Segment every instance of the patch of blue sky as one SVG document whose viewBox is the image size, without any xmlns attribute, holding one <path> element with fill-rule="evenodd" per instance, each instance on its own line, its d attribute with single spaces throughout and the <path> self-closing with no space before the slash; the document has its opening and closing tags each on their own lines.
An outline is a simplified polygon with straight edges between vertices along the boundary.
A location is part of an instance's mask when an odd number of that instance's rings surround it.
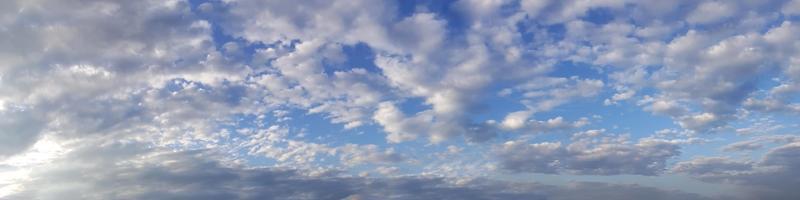
<svg viewBox="0 0 800 200">
<path fill-rule="evenodd" d="M 542 43 L 552 41 L 559 41 L 564 39 L 567 30 L 563 23 L 555 23 L 549 24 L 535 19 L 530 17 L 531 16 L 526 16 L 525 20 L 521 20 L 515 25 L 519 32 L 521 38 L 521 42 L 530 48 L 535 49 Z"/>
<path fill-rule="evenodd" d="M 787 16 L 782 14 L 778 14 L 774 16 L 770 20 L 766 20 L 762 23 L 766 23 L 767 25 L 760 27 L 758 27 L 757 31 L 762 34 L 767 32 L 771 29 L 781 26 L 784 22 L 790 21 L 800 21 L 800 17 L 796 16 Z"/>
<path fill-rule="evenodd" d="M 550 76 L 556 77 L 560 77 L 569 78 L 575 76 L 584 79 L 594 79 L 604 81 L 602 82 L 607 83 L 608 79 L 606 75 L 602 74 L 602 69 L 597 66 L 587 63 L 571 61 L 561 61 L 556 63 L 554 67 L 554 71 L 550 72 Z"/>
<path fill-rule="evenodd" d="M 615 105 L 604 106 L 603 101 L 615 93 L 610 90 L 605 90 L 594 97 L 574 99 L 570 102 L 555 108 L 551 111 L 540 113 L 536 116 L 545 119 L 552 118 L 560 116 L 566 119 L 571 119 L 575 120 L 583 117 L 592 118 L 596 115 L 602 117 L 602 120 L 592 120 L 593 124 L 588 127 L 603 128 L 601 127 L 612 128 L 608 131 L 616 131 L 629 132 L 635 135 L 649 135 L 657 130 L 675 127 L 670 118 L 663 116 L 655 116 L 650 113 L 645 111 L 634 102 L 622 101 Z M 609 78 L 601 73 L 597 67 L 590 64 L 568 61 L 564 61 L 557 64 L 555 70 L 549 74 L 555 77 L 569 77 L 576 76 L 582 79 L 594 79 L 604 81 L 608 87 Z"/>
<path fill-rule="evenodd" d="M 800 21 L 800 15 L 793 15 L 791 16 L 781 15 L 781 19 L 783 19 L 785 21 Z"/>
<path fill-rule="evenodd" d="M 375 53 L 372 48 L 365 44 L 360 42 L 352 45 L 342 44 L 340 51 L 344 55 L 344 59 L 340 60 L 328 59 L 323 59 L 322 64 L 324 73 L 329 76 L 333 76 L 337 72 L 345 72 L 350 71 L 353 69 L 363 69 L 372 74 L 377 73 L 381 73 L 381 69 L 375 64 L 376 51 Z"/>
<path fill-rule="evenodd" d="M 413 0 L 394 0 L 397 6 L 398 14 L 397 20 L 401 20 L 404 18 L 412 16 L 417 13 L 422 12 L 429 12 L 447 10 L 449 6 L 455 1 L 444 0 L 440 1 Z"/>
<path fill-rule="evenodd" d="M 302 133 L 304 139 L 317 143 L 321 143 L 329 145 L 341 145 L 349 143 L 381 143 L 383 139 L 382 137 L 374 137 L 373 135 L 363 134 L 365 129 L 369 129 L 362 127 L 349 130 L 344 128 L 344 124 L 339 124 L 331 123 L 329 118 L 322 114 L 314 113 L 310 113 L 300 110 L 291 110 L 289 115 L 292 119 L 285 122 L 289 127 L 293 127 L 291 131 Z"/>
<path fill-rule="evenodd" d="M 396 102 L 399 109 L 407 116 L 412 116 L 420 112 L 431 109 L 432 107 L 430 104 L 426 103 L 425 99 L 421 97 L 415 97 L 411 96 L 413 97 L 407 97 L 402 99 L 397 102 Z"/>
<path fill-rule="evenodd" d="M 417 0 L 397 0 L 397 2 L 399 13 L 398 19 L 400 20 L 418 13 L 424 13 L 428 12 L 432 13 L 436 13 L 437 17 L 447 22 L 446 24 L 446 28 L 449 37 L 453 38 L 458 37 L 463 37 L 465 32 L 469 27 L 469 20 L 465 14 L 457 11 L 456 2 L 458 1 L 450 0 L 433 1 Z"/>
<path fill-rule="evenodd" d="M 593 24 L 602 25 L 606 24 L 614 20 L 615 16 L 614 12 L 609 9 L 611 8 L 604 8 L 601 7 L 597 8 L 592 8 L 588 10 L 584 16 L 580 18 L 581 20 L 593 23 Z"/>
<path fill-rule="evenodd" d="M 490 120 L 500 121 L 509 113 L 519 111 L 527 109 L 523 104 L 519 102 L 519 99 L 506 97 L 498 95 L 496 92 L 500 90 L 491 90 L 488 92 L 486 92 L 486 96 L 482 97 L 484 100 L 478 103 L 478 108 L 474 112 L 472 120 L 475 122 L 484 122 Z"/>
<path fill-rule="evenodd" d="M 366 70 L 371 73 L 381 72 L 379 67 L 374 64 L 375 58 L 375 53 L 372 48 L 367 45 L 363 43 L 359 43 L 352 45 L 342 45 L 342 51 L 346 57 L 346 61 L 341 65 L 350 68 L 361 68 Z"/>
</svg>

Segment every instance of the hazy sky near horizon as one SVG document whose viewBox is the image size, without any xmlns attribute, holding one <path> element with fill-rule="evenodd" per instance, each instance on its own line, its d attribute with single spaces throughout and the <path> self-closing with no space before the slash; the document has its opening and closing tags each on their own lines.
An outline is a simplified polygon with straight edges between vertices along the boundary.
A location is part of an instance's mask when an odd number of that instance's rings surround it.
<svg viewBox="0 0 800 200">
<path fill-rule="evenodd" d="M 396 0 L 158 0 L 124 1 L 84 0 L 0 0 L 0 199 L 589 199 L 800 199 L 800 45 L 800 0 L 564 0 L 468 0 L 446 1 Z"/>
</svg>

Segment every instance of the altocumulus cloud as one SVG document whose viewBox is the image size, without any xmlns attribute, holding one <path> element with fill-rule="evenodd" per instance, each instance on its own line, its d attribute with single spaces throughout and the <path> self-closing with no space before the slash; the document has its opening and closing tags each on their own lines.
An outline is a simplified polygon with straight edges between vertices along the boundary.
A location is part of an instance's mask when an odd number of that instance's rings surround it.
<svg viewBox="0 0 800 200">
<path fill-rule="evenodd" d="M 800 146 L 797 133 L 800 107 L 800 0 L 738 1 L 645 1 L 464 0 L 439 2 L 353 0 L 349 1 L 169 0 L 116 1 L 94 0 L 9 0 L 0 2 L 0 199 L 587 199 L 799 199 Z"/>
</svg>

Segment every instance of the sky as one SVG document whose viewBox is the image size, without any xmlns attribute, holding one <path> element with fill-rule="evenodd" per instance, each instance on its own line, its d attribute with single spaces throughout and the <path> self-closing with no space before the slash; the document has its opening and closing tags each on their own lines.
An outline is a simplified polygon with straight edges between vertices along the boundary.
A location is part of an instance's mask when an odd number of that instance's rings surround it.
<svg viewBox="0 0 800 200">
<path fill-rule="evenodd" d="M 800 199 L 800 47 L 800 0 L 468 0 L 446 1 L 396 0 L 158 0 L 124 1 L 82 0 L 0 0 L 0 199 L 475 199 Z"/>
</svg>

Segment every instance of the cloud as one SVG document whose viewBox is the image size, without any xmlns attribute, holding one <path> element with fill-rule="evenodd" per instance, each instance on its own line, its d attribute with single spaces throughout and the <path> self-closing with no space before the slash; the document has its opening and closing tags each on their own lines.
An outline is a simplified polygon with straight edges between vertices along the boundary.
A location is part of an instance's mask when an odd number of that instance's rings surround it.
<svg viewBox="0 0 800 200">
<path fill-rule="evenodd" d="M 535 199 L 579 199 L 589 195 L 597 197 L 621 199 L 635 199 L 643 197 L 670 199 L 705 199 L 697 195 L 633 185 L 620 185 L 601 183 L 577 182 L 564 186 L 557 186 L 532 183 L 497 181 L 478 179 L 460 183 L 454 183 L 442 178 L 417 176 L 390 178 L 363 178 L 337 175 L 337 173 L 317 173 L 277 168 L 247 168 L 220 160 L 220 155 L 208 150 L 174 152 L 148 148 L 142 144 L 88 141 L 72 148 L 71 152 L 48 165 L 38 166 L 32 170 L 31 177 L 22 183 L 22 190 L 5 198 L 61 199 L 66 198 L 95 199 L 373 199 L 503 199 L 512 198 Z"/>
<path fill-rule="evenodd" d="M 796 198 L 796 172 L 797 138 L 769 133 L 796 128 L 790 123 L 800 111 L 800 43 L 797 1 L 644 1 L 610 0 L 592 1 L 464 0 L 442 3 L 353 0 L 349 1 L 312 0 L 299 4 L 294 1 L 229 0 L 201 2 L 181 0 L 103 1 L 77 0 L 0 1 L 0 183 L 0 193 L 22 189 L 14 198 L 139 199 L 373 199 L 380 198 L 411 199 L 579 199 L 585 195 L 606 198 L 697 198 L 689 194 L 631 185 L 580 183 L 558 186 L 497 180 L 496 173 L 542 173 L 580 175 L 661 175 L 666 171 L 693 176 L 707 182 L 752 186 L 746 193 L 754 198 Z M 713 131 L 747 138 L 742 141 L 721 145 L 721 156 L 687 159 L 680 157 L 683 146 L 705 140 Z M 760 148 L 770 150 L 759 160 L 736 160 L 731 154 L 758 153 Z M 450 179 L 452 175 L 491 176 L 466 182 Z M 362 172 L 381 173 L 385 178 L 351 176 Z M 699 146 L 686 151 L 693 154 L 715 147 Z M 628 130 L 637 134 L 612 135 L 605 132 Z M 675 124 L 662 124 L 658 117 L 665 116 Z M 652 134 L 643 128 L 671 130 Z M 593 114 L 601 115 L 606 121 L 588 119 Z M 666 138 L 671 133 L 687 138 Z"/>
<path fill-rule="evenodd" d="M 576 134 L 573 138 L 573 142 L 568 144 L 562 144 L 562 142 L 553 142 L 529 143 L 525 141 L 509 141 L 495 148 L 495 153 L 503 169 L 516 173 L 522 172 L 560 174 L 560 173 L 575 174 L 610 175 L 623 174 L 633 174 L 654 176 L 659 174 L 666 168 L 668 159 L 680 155 L 680 147 L 676 141 L 652 138 L 643 138 L 631 144 L 625 136 L 603 136 L 599 134 L 605 130 L 595 130 Z"/>
<path fill-rule="evenodd" d="M 723 146 L 722 149 L 724 151 L 748 151 L 757 150 L 771 143 L 783 144 L 790 143 L 800 140 L 797 136 L 791 135 L 769 135 L 767 136 L 760 136 L 747 140 L 733 143 Z"/>
<path fill-rule="evenodd" d="M 498 127 L 505 130 L 514 130 L 523 133 L 548 133 L 553 132 L 566 131 L 580 128 L 589 124 L 588 118 L 582 118 L 573 122 L 565 121 L 563 117 L 557 117 L 541 121 L 535 120 L 528 120 L 530 113 L 529 111 L 519 111 L 508 114 Z"/>
<path fill-rule="evenodd" d="M 800 13 L 800 1 L 795 0 L 791 0 L 786 2 L 782 9 L 782 12 L 789 15 L 799 15 Z"/>
<path fill-rule="evenodd" d="M 351 167 L 368 164 L 378 164 L 383 165 L 400 163 L 408 160 L 408 157 L 400 153 L 396 152 L 393 148 L 383 149 L 373 144 L 362 145 L 349 143 L 338 146 L 313 142 L 291 137 L 292 133 L 288 127 L 274 125 L 267 128 L 258 130 L 246 129 L 239 131 L 243 135 L 223 146 L 225 147 L 232 146 L 233 151 L 245 150 L 247 155 L 254 156 L 262 156 L 273 159 L 277 162 L 274 166 L 295 168 L 298 169 L 311 169 L 323 167 L 320 163 L 329 159 L 328 162 L 334 162 L 334 159 L 338 160 L 339 167 Z"/>
<path fill-rule="evenodd" d="M 424 113 L 418 115 L 413 117 L 406 117 L 392 102 L 382 102 L 372 118 L 384 127 L 384 131 L 388 133 L 386 137 L 387 141 L 396 143 L 416 139 L 418 135 L 428 130 L 429 122 L 432 123 L 432 117 Z"/>
<path fill-rule="evenodd" d="M 573 99 L 581 97 L 585 98 L 597 95 L 603 89 L 604 84 L 601 80 L 585 79 L 580 79 L 577 77 L 571 77 L 567 78 L 543 78 L 526 82 L 513 88 L 501 91 L 501 95 L 511 95 L 518 92 L 522 97 L 522 103 L 526 105 L 532 112 L 542 112 L 549 111 L 558 106 L 565 104 Z"/>
<path fill-rule="evenodd" d="M 691 30 L 684 35 L 673 39 L 666 47 L 666 57 L 663 63 L 665 67 L 651 75 L 656 82 L 655 86 L 661 90 L 660 95 L 654 96 L 644 104 L 651 112 L 671 116 L 684 128 L 701 132 L 707 131 L 724 126 L 730 121 L 735 120 L 736 110 L 743 104 L 755 110 L 769 110 L 768 108 L 779 108 L 786 104 L 778 101 L 772 101 L 771 105 L 765 103 L 769 101 L 748 100 L 748 97 L 756 91 L 758 79 L 750 74 L 760 74 L 770 70 L 772 66 L 762 63 L 778 63 L 783 62 L 781 56 L 767 56 L 777 48 L 782 48 L 783 44 L 768 42 L 781 30 L 789 28 L 790 24 L 785 23 L 779 27 L 775 27 L 762 34 L 741 34 L 728 37 L 714 37 L 714 33 Z M 687 106 L 700 107 L 701 111 L 688 110 Z"/>
<path fill-rule="evenodd" d="M 617 94 L 606 102 L 610 105 L 620 100 L 640 98 L 635 94 L 644 94 L 656 99 L 653 103 L 670 103 L 669 109 L 660 105 L 642 104 L 648 109 L 653 108 L 652 112 L 659 114 L 668 113 L 679 126 L 699 132 L 719 130 L 730 122 L 736 120 L 735 114 L 745 100 L 757 90 L 757 84 L 773 70 L 785 70 L 795 65 L 786 62 L 792 60 L 787 52 L 795 52 L 796 46 L 789 35 L 777 34 L 792 28 L 791 22 L 775 18 L 770 13 L 779 7 L 780 2 L 712 1 L 631 2 L 619 1 L 611 1 L 581 6 L 577 3 L 568 7 L 553 6 L 548 12 L 576 11 L 583 14 L 589 8 L 610 15 L 611 21 L 598 23 L 589 18 L 568 20 L 564 23 L 565 29 L 564 39 L 542 43 L 541 53 L 536 55 L 547 59 L 564 60 L 595 65 L 609 75 L 610 80 L 605 83 L 617 90 Z M 788 106 L 770 106 L 776 111 L 792 110 L 794 105 L 771 100 L 773 105 L 792 105 Z M 735 25 L 722 28 L 727 20 L 744 21 Z M 627 5 L 626 10 L 614 10 L 621 5 Z M 544 32 L 548 31 L 534 29 L 530 32 Z M 781 40 L 785 43 L 775 43 L 770 40 Z M 637 23 L 629 23 L 624 20 L 633 20 Z"/>
<path fill-rule="evenodd" d="M 721 182 L 734 184 L 741 187 L 740 196 L 745 199 L 795 199 L 800 197 L 800 193 L 792 189 L 800 186 L 800 182 L 793 178 L 798 176 L 797 172 L 800 167 L 796 157 L 800 151 L 800 143 L 795 142 L 791 142 L 771 149 L 757 161 L 735 160 L 731 158 L 722 157 L 708 158 L 696 158 L 692 160 L 680 162 L 676 164 L 672 170 L 681 173 L 685 173 L 704 181 L 713 182 Z"/>
<path fill-rule="evenodd" d="M 707 2 L 704 2 L 697 6 L 694 11 L 691 12 L 687 18 L 687 21 L 691 23 L 704 24 L 719 22 L 720 21 L 730 17 L 736 12 L 736 8 L 729 4 L 724 2 L 711 1 Z"/>
<path fill-rule="evenodd" d="M 0 91 L 4 94 L 0 99 L 3 105 L 3 115 L 19 115 L 9 119 L 4 119 L 4 130 L 15 131 L 15 137 L 20 137 L 14 148 L 6 151 L 18 152 L 34 142 L 41 132 L 71 138 L 92 134 L 105 134 L 146 129 L 137 125 L 155 125 L 154 117 L 163 114 L 142 102 L 150 92 L 161 89 L 161 85 L 177 77 L 214 83 L 243 69 L 235 67 L 220 68 L 220 55 L 214 51 L 207 22 L 198 18 L 189 11 L 188 3 L 177 1 L 168 3 L 151 1 L 125 2 L 92 2 L 78 3 L 70 1 L 46 2 L 25 2 L 10 1 L 2 3 L 14 10 L 15 15 L 4 15 L 1 26 L 6 27 L 0 32 L 5 44 L 10 44 L 14 41 L 27 41 L 17 45 L 2 45 L 0 53 L 4 67 L 0 68 Z M 17 126 L 25 126 L 24 130 L 13 128 Z M 98 15 L 80 14 L 94 12 Z"/>
<path fill-rule="evenodd" d="M 342 152 L 343 156 L 341 158 L 344 163 L 348 165 L 355 165 L 357 164 L 368 163 L 389 164 L 398 163 L 406 160 L 407 158 L 401 154 L 397 153 L 392 149 L 388 149 L 383 151 L 379 150 L 376 145 L 361 145 L 349 144 L 338 148 L 338 150 Z"/>
<path fill-rule="evenodd" d="M 21 152 L 25 150 L 36 142 L 41 133 L 44 122 L 38 117 L 32 115 L 35 115 L 29 111 L 12 108 L 0 108 L 0 142 L 0 158 L 1 158 Z"/>
<path fill-rule="evenodd" d="M 406 17 L 394 19 L 393 3 L 351 2 L 347 4 L 336 2 L 321 2 L 303 5 L 300 12 L 285 12 L 283 8 L 293 4 L 286 2 L 261 3 L 249 1 L 236 1 L 225 4 L 230 7 L 231 23 L 223 24 L 232 34 L 253 42 L 288 44 L 292 39 L 298 42 L 297 46 L 289 47 L 288 54 L 278 55 L 272 63 L 280 74 L 285 77 L 291 87 L 295 81 L 303 97 L 302 106 L 321 105 L 311 108 L 316 113 L 328 113 L 335 123 L 346 123 L 346 127 L 350 128 L 365 124 L 363 112 L 386 113 L 379 110 L 387 108 L 373 101 L 354 108 L 351 102 L 363 97 L 365 93 L 348 93 L 350 87 L 332 88 L 325 85 L 335 80 L 325 73 L 316 49 L 338 44 L 350 45 L 363 44 L 375 52 L 374 64 L 381 70 L 379 75 L 367 72 L 364 76 L 378 75 L 382 78 L 362 79 L 353 84 L 369 86 L 387 85 L 391 88 L 370 87 L 375 100 L 384 101 L 389 99 L 380 97 L 407 98 L 422 98 L 430 110 L 406 115 L 428 116 L 418 118 L 437 118 L 426 126 L 420 126 L 413 133 L 397 130 L 401 125 L 394 125 L 378 120 L 382 115 L 374 114 L 373 118 L 390 133 L 387 139 L 392 142 L 401 142 L 415 139 L 419 136 L 425 136 L 432 142 L 437 143 L 455 136 L 463 136 L 475 141 L 482 141 L 492 137 L 492 133 L 483 131 L 485 125 L 473 120 L 471 116 L 485 106 L 481 101 L 494 81 L 519 80 L 528 75 L 542 74 L 542 70 L 525 68 L 518 54 L 520 48 L 515 42 L 521 38 L 508 23 L 491 24 L 497 27 L 497 31 L 485 32 L 475 28 L 475 37 L 446 39 L 449 25 L 439 13 L 418 12 Z M 505 76 L 507 71 L 515 71 L 514 76 Z M 258 22 L 270 18 L 270 25 Z M 252 7 L 266 7 L 270 9 L 248 9 Z M 348 95 L 336 94 L 340 90 Z M 494 50 L 503 50 L 496 54 Z M 490 9 L 482 12 L 491 13 Z M 499 34 L 504 37 L 494 37 Z"/>
<path fill-rule="evenodd" d="M 710 180 L 711 179 L 719 178 L 721 173 L 729 173 L 734 174 L 752 170 L 753 166 L 752 162 L 740 161 L 736 161 L 726 157 L 700 157 L 689 161 L 681 162 L 672 167 L 672 171 L 683 173 L 687 173 L 696 176 L 700 179 Z"/>
</svg>

